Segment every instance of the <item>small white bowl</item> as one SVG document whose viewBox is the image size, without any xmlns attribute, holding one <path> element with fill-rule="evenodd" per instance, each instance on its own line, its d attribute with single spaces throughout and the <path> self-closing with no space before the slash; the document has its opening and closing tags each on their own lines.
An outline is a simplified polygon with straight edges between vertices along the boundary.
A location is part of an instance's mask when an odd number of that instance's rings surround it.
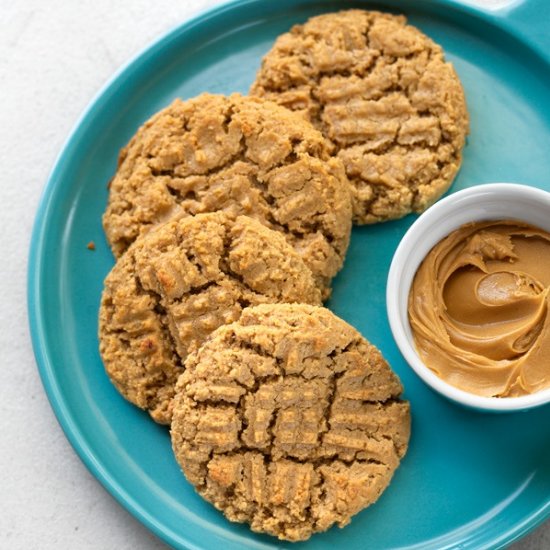
<svg viewBox="0 0 550 550">
<path fill-rule="evenodd" d="M 550 403 L 550 388 L 526 396 L 501 398 L 478 396 L 459 389 L 447 383 L 428 368 L 417 354 L 408 318 L 408 298 L 411 285 L 416 272 L 422 261 L 433 246 L 453 231 L 465 223 L 484 220 L 513 219 L 529 223 L 550 232 L 550 193 L 539 189 L 519 184 L 495 183 L 481 185 L 459 191 L 439 201 L 420 216 L 409 229 L 401 241 L 394 255 L 389 272 L 386 291 L 387 312 L 394 339 L 405 359 L 422 380 L 436 391 L 453 401 L 468 407 L 486 411 L 502 412 L 524 410 Z"/>
</svg>

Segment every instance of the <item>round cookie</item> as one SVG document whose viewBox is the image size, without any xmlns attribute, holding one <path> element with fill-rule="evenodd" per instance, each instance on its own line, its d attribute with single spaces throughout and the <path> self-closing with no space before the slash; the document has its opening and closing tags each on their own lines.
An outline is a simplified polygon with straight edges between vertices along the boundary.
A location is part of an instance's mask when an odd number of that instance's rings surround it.
<svg viewBox="0 0 550 550">
<path fill-rule="evenodd" d="M 117 171 L 110 185 L 109 202 L 103 218 L 104 227 L 115 256 L 119 257 L 138 235 L 175 214 L 186 215 L 217 211 L 254 217 L 272 229 L 282 232 L 311 269 L 318 284 L 327 297 L 331 279 L 341 268 L 348 244 L 351 227 L 351 203 L 348 184 L 341 161 L 331 158 L 324 137 L 301 117 L 271 102 L 257 98 L 205 94 L 187 101 L 176 100 L 145 123 L 121 153 Z"/>
<path fill-rule="evenodd" d="M 248 522 L 254 531 L 267 533 L 289 541 L 302 540 L 337 523 L 341 527 L 349 523 L 351 516 L 376 501 L 387 486 L 407 448 L 410 430 L 409 404 L 399 399 L 402 389 L 400 382 L 376 348 L 368 343 L 355 329 L 324 308 L 300 304 L 275 304 L 246 308 L 237 322 L 219 328 L 199 350 L 188 357 L 185 372 L 177 382 L 171 433 L 173 449 L 185 475 L 201 495 L 233 521 Z"/>
<path fill-rule="evenodd" d="M 108 375 L 121 394 L 134 404 L 148 411 L 156 422 L 168 424 L 171 418 L 171 403 L 177 378 L 183 371 L 183 363 L 189 353 L 198 347 L 220 325 L 237 320 L 245 307 L 262 303 L 281 302 L 302 302 L 320 304 L 320 294 L 310 271 L 299 256 L 282 236 L 250 218 L 242 216 L 235 219 L 223 213 L 213 213 L 175 219 L 138 239 L 119 260 L 107 277 L 100 307 L 99 326 L 100 351 Z"/>
<path fill-rule="evenodd" d="M 367 224 L 399 218 L 411 212 L 422 212 L 447 190 L 460 167 L 469 121 L 463 89 L 454 68 L 445 60 L 442 48 L 413 26 L 407 25 L 405 17 L 371 11 L 351 10 L 317 16 L 281 35 L 264 59 L 250 93 L 268 98 L 295 111 L 299 111 L 319 129 L 332 144 L 333 153 L 343 161 L 351 185 L 354 223 Z"/>
</svg>

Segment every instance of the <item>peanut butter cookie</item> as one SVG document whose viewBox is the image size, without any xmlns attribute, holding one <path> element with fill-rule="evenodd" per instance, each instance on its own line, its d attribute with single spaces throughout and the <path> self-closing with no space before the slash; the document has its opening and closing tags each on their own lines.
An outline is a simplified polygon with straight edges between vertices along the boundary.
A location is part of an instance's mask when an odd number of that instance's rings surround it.
<svg viewBox="0 0 550 550">
<path fill-rule="evenodd" d="M 376 348 L 368 343 L 355 329 L 324 308 L 305 305 L 275 304 L 246 308 L 237 322 L 219 328 L 199 350 L 188 357 L 185 371 L 177 383 L 171 434 L 176 457 L 186 476 L 200 494 L 233 521 L 249 523 L 254 531 L 267 533 L 290 541 L 302 540 L 337 523 L 341 527 L 349 523 L 351 516 L 375 502 L 387 486 L 407 448 L 410 429 L 409 404 L 399 399 L 402 389 L 400 382 Z"/>
<path fill-rule="evenodd" d="M 342 162 L 330 156 L 327 143 L 318 131 L 296 114 L 265 100 L 234 95 L 229 97 L 205 94 L 188 101 L 177 100 L 144 124 L 120 155 L 118 169 L 110 185 L 109 201 L 103 220 L 106 234 L 117 258 L 141 233 L 176 214 L 187 215 L 217 211 L 254 217 L 270 228 L 282 232 L 312 271 L 317 283 L 327 298 L 331 279 L 341 267 L 348 245 L 351 226 L 351 203 L 348 184 Z"/>
<path fill-rule="evenodd" d="M 359 224 L 369 224 L 399 218 L 411 212 L 422 212 L 449 188 L 460 166 L 469 120 L 462 86 L 452 65 L 445 60 L 442 48 L 413 26 L 407 25 L 405 16 L 359 10 L 350 10 L 317 16 L 281 35 L 263 61 L 250 93 L 273 100 L 304 115 L 329 139 L 334 154 L 343 161 L 351 185 L 354 221 Z"/>
<path fill-rule="evenodd" d="M 138 239 L 120 259 L 106 279 L 100 310 L 99 325 L 100 351 L 107 373 L 124 398 L 148 411 L 158 423 L 170 423 L 171 403 L 177 378 L 183 371 L 183 363 L 189 352 L 194 350 L 220 325 L 237 320 L 245 307 L 268 302 L 302 302 L 320 304 L 320 294 L 310 271 L 299 256 L 282 235 L 245 216 L 233 218 L 221 212 L 174 219 Z"/>
</svg>

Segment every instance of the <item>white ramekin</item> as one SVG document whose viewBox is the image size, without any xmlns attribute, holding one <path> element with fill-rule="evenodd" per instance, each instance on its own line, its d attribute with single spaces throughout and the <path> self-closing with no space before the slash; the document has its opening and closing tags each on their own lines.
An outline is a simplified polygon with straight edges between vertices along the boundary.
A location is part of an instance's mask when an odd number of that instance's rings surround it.
<svg viewBox="0 0 550 550">
<path fill-rule="evenodd" d="M 483 220 L 514 219 L 529 223 L 550 232 L 550 192 L 520 184 L 493 183 L 476 186 L 454 193 L 438 202 L 419 217 L 404 235 L 393 257 L 387 281 L 386 296 L 388 317 L 394 339 L 405 359 L 420 378 L 432 388 L 449 399 L 465 406 L 481 410 L 499 412 L 524 410 L 550 403 L 550 388 L 526 396 L 503 398 L 483 397 L 460 390 L 441 379 L 423 363 L 416 351 L 407 313 L 408 297 L 414 276 L 421 262 L 434 245 L 454 230 L 465 223 Z"/>
</svg>

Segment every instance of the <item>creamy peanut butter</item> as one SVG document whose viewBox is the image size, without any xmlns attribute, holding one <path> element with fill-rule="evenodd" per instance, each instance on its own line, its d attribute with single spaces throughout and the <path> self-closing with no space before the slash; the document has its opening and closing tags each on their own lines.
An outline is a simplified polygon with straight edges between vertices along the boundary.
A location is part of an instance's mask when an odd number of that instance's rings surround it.
<svg viewBox="0 0 550 550">
<path fill-rule="evenodd" d="M 485 221 L 464 225 L 439 242 L 428 254 L 416 273 L 409 297 L 408 314 L 417 350 L 425 364 L 444 380 L 461 389 L 477 395 L 501 397 L 530 394 L 550 386 L 550 322 L 549 307 L 550 285 L 550 232 L 515 221 Z"/>
</svg>

